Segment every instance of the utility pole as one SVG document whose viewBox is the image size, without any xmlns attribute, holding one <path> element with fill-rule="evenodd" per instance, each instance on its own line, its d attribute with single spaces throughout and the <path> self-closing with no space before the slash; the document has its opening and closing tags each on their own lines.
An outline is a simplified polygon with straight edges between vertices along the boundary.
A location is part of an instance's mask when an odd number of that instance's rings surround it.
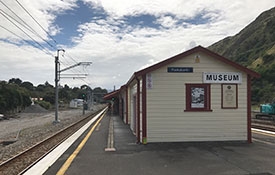
<svg viewBox="0 0 275 175">
<path fill-rule="evenodd" d="M 57 56 L 55 56 L 55 121 L 52 122 L 55 124 L 60 122 L 58 118 L 58 110 L 59 106 L 58 99 L 59 98 L 58 95 L 58 85 L 59 87 L 58 83 L 60 80 L 60 73 L 64 71 L 68 70 L 77 66 L 83 65 L 87 65 L 87 66 L 93 63 L 91 62 L 80 62 L 74 65 L 68 67 L 61 70 L 60 71 L 59 54 L 60 51 L 65 52 L 65 50 L 63 49 L 58 49 L 57 52 Z M 63 77 L 66 78 L 71 78 L 69 77 Z M 78 78 L 78 77 L 71 77 L 74 78 Z M 83 78 L 84 77 L 80 77 L 79 78 Z"/>
<path fill-rule="evenodd" d="M 57 52 L 57 56 L 55 58 L 55 121 L 52 123 L 59 123 L 58 114 L 58 110 L 59 106 L 58 101 L 58 83 L 60 79 L 60 74 L 59 76 L 60 70 L 59 55 L 59 53 L 60 51 L 65 52 L 65 50 L 63 49 L 58 49 Z"/>
</svg>

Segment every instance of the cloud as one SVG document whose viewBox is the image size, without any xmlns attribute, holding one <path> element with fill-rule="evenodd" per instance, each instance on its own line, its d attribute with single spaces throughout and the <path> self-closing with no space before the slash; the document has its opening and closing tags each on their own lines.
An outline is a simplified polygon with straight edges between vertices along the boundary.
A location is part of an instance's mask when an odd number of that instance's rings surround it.
<svg viewBox="0 0 275 175">
<path fill-rule="evenodd" d="M 51 57 L 39 50 L 30 46 L 22 46 L 20 47 L 12 44 L 0 42 L 1 57 L 0 60 L 0 69 L 1 73 L 0 76 L 0 80 L 8 80 L 12 78 L 20 77 L 24 81 L 30 81 L 35 84 L 39 84 L 51 80 L 53 80 L 54 76 L 54 58 Z"/>
<path fill-rule="evenodd" d="M 60 27 L 52 25 L 55 19 L 56 15 L 57 15 L 75 7 L 75 0 L 71 0 L 65 1 L 59 0 L 37 1 L 25 0 L 23 1 L 18 1 L 20 3 L 16 3 L 17 1 L 7 1 L 0 4 L 1 10 L 0 21 L 1 19 L 1 25 L 7 27 L 11 31 L 24 38 L 31 40 L 30 36 L 31 37 L 39 42 L 43 41 L 42 38 L 48 40 L 49 38 L 47 34 L 32 18 L 33 17 L 37 20 L 42 27 L 50 34 L 55 35 L 60 32 Z M 19 38 L 5 30 L 3 30 L 0 35 L 0 38 L 14 38 L 18 39 Z M 34 30 L 37 34 L 33 33 Z M 27 33 L 21 31 L 23 30 Z M 25 35 L 28 34 L 29 36 Z M 37 36 L 40 35 L 41 37 Z"/>
<path fill-rule="evenodd" d="M 151 1 L 145 0 L 134 1 L 124 0 L 83 0 L 84 4 L 88 5 L 92 9 L 96 9 L 91 18 L 83 23 L 76 24 L 76 28 L 73 35 L 65 42 L 57 46 L 66 49 L 64 57 L 60 57 L 61 63 L 61 67 L 64 68 L 81 61 L 90 61 L 94 63 L 88 67 L 77 67 L 67 72 L 72 73 L 79 73 L 88 72 L 89 76 L 85 80 L 77 79 L 62 79 L 60 84 L 67 84 L 70 86 L 79 86 L 83 84 L 88 84 L 92 87 L 100 86 L 104 88 L 112 89 L 114 85 L 119 87 L 127 82 L 130 77 L 134 72 L 153 64 L 185 51 L 197 45 L 201 45 L 206 47 L 223 38 L 235 34 L 252 21 L 263 11 L 268 9 L 275 5 L 273 0 L 259 1 L 252 2 L 248 0 L 241 1 L 237 0 L 227 1 L 212 0 L 208 1 L 196 0 L 189 1 L 173 0 L 168 1 L 158 0 Z M 40 50 L 26 43 L 6 30 L 0 28 L 0 69 L 1 71 L 0 80 L 6 80 L 19 77 L 23 80 L 29 80 L 35 84 L 44 83 L 46 80 L 53 84 L 54 77 L 54 55 L 56 55 L 56 50 L 49 48 L 52 55 L 47 55 Z M 77 10 L 79 6 L 76 0 L 55 0 L 41 1 L 22 0 L 21 2 L 24 6 L 54 38 L 60 39 L 61 33 L 65 31 L 57 21 L 58 17 L 65 15 L 73 10 Z M 7 5 L 11 7 L 15 11 L 47 41 L 53 42 L 47 35 L 22 9 L 15 1 L 7 1 Z M 0 25 L 4 26 L 24 38 L 27 36 L 10 23 L 5 17 L 0 16 Z M 33 34 L 30 35 L 44 46 L 49 47 L 42 39 Z M 2 9 L 12 15 L 4 6 L 0 4 Z"/>
</svg>

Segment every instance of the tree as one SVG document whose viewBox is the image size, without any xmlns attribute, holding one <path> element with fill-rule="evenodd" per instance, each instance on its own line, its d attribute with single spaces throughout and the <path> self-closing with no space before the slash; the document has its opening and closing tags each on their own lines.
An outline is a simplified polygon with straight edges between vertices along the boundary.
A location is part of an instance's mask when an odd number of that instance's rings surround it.
<svg viewBox="0 0 275 175">
<path fill-rule="evenodd" d="M 88 89 L 86 90 L 91 89 L 88 85 L 87 85 L 82 85 L 80 89 Z"/>
<path fill-rule="evenodd" d="M 32 102 L 30 98 L 30 94 L 28 90 L 24 88 L 19 88 L 18 91 L 21 97 L 22 101 L 21 107 L 24 108 L 30 105 L 31 105 Z"/>
<path fill-rule="evenodd" d="M 71 99 L 70 93 L 69 89 L 65 88 L 62 88 L 61 90 L 60 88 L 59 95 L 60 100 L 62 100 L 66 102 L 69 102 Z"/>
<path fill-rule="evenodd" d="M 50 102 L 52 104 L 56 103 L 55 102 L 55 93 L 52 91 L 50 91 L 46 93 L 43 97 L 44 100 Z"/>
<path fill-rule="evenodd" d="M 45 85 L 45 87 L 53 88 L 55 87 L 47 82 L 49 81 L 46 81 L 44 85 Z"/>
<path fill-rule="evenodd" d="M 44 91 L 45 87 L 45 85 L 41 84 L 39 84 L 35 89 L 37 90 L 35 91 L 40 91 L 40 92 Z"/>
<path fill-rule="evenodd" d="M 8 84 L 4 82 L 1 82 L 0 85 L 0 112 L 3 113 L 14 111 L 21 110 L 27 106 L 31 104 L 30 96 L 28 90 L 27 90 L 24 88 L 20 87 L 16 84 L 12 83 Z"/>
<path fill-rule="evenodd" d="M 4 81 L 0 81 L 0 113 L 4 113 L 15 112 L 22 109 L 31 104 L 31 97 L 43 98 L 44 101 L 40 101 L 39 105 L 40 104 L 47 104 L 44 106 L 50 106 L 49 103 L 54 104 L 55 102 L 55 91 L 54 87 L 46 81 L 44 84 L 40 84 L 36 87 L 30 82 L 26 81 L 22 82 L 19 78 L 11 78 L 8 82 Z M 67 103 L 72 99 L 76 98 L 80 98 L 86 100 L 87 100 L 89 94 L 94 92 L 94 99 L 98 102 L 103 102 L 103 95 L 107 93 L 107 89 L 102 89 L 98 87 L 92 90 L 88 85 L 83 85 L 79 88 L 80 87 L 75 87 L 71 88 L 66 84 L 61 88 L 59 90 L 59 99 Z"/>
<path fill-rule="evenodd" d="M 13 78 L 9 80 L 9 84 L 13 84 L 12 83 L 16 84 L 20 86 L 22 82 L 22 80 L 18 78 Z"/>
<path fill-rule="evenodd" d="M 30 82 L 23 82 L 20 86 L 25 88 L 30 91 L 33 91 L 34 89 L 34 87 L 32 83 Z"/>
<path fill-rule="evenodd" d="M 107 94 L 108 91 L 106 89 L 102 89 L 99 87 L 97 87 L 93 89 L 94 99 L 95 101 L 100 103 L 103 102 L 103 97 L 106 93 Z"/>
</svg>

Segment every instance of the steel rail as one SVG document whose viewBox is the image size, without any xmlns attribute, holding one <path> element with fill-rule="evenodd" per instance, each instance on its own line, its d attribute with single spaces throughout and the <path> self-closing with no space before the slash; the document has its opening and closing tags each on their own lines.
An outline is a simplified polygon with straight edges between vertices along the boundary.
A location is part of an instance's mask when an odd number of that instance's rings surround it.
<svg viewBox="0 0 275 175">
<path fill-rule="evenodd" d="M 274 121 L 262 120 L 257 119 L 253 119 L 252 122 L 251 126 L 252 128 L 265 130 L 275 132 L 275 125 Z"/>
<path fill-rule="evenodd" d="M 103 110 L 106 108 L 103 108 L 95 113 L 91 114 L 80 120 L 70 125 L 49 137 L 39 142 L 31 147 L 9 159 L 5 161 L 0 164 L 0 174 L 22 174 L 28 170 L 30 168 L 36 163 L 44 157 L 51 151 L 59 145 L 65 140 L 69 137 L 86 123 L 86 120 L 89 120 L 90 118 L 95 116 Z"/>
</svg>

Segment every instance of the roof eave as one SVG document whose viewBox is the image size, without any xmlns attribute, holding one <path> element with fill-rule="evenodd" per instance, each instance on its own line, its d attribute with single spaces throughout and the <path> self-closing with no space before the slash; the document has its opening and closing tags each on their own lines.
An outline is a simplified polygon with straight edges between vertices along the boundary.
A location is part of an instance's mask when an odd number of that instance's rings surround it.
<svg viewBox="0 0 275 175">
<path fill-rule="evenodd" d="M 164 66 L 169 64 L 177 60 L 197 52 L 203 52 L 218 59 L 223 62 L 228 64 L 256 78 L 260 78 L 261 76 L 261 75 L 254 71 L 247 68 L 228 59 L 218 54 L 199 45 L 200 46 L 194 47 L 194 48 L 179 54 L 165 60 L 153 65 L 141 70 L 134 73 L 130 80 L 132 81 L 137 77 L 141 76 L 157 69 Z"/>
</svg>

